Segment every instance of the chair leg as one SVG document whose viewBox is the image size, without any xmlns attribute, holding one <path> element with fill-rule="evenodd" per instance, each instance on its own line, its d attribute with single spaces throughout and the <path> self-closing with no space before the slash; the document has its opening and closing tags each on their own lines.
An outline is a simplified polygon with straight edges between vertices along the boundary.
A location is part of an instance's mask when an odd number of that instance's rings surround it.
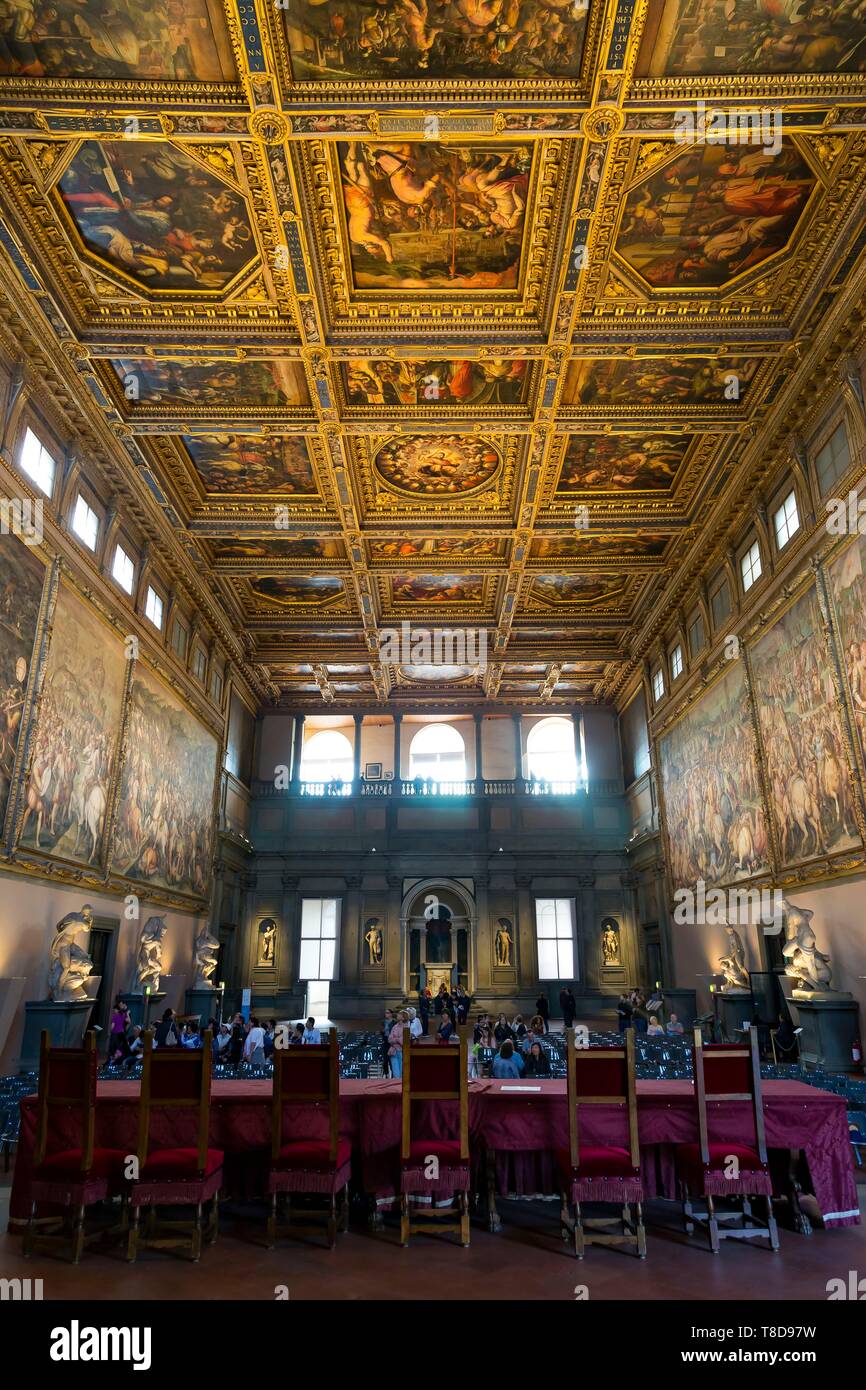
<svg viewBox="0 0 866 1390">
<path fill-rule="evenodd" d="M 713 1199 L 711 1195 L 707 1194 L 706 1200 L 707 1206 L 707 1221 L 711 1252 L 717 1255 L 720 1251 L 719 1228 L 715 1213 L 715 1209 Z"/>
<path fill-rule="evenodd" d="M 402 1193 L 401 1198 L 400 1210 L 401 1212 L 401 1244 L 404 1248 L 409 1245 L 410 1231 L 409 1208 L 409 1201 L 407 1193 Z"/>
<path fill-rule="evenodd" d="M 328 1241 L 330 1249 L 334 1249 L 336 1245 L 337 1225 L 336 1193 L 332 1192 L 330 1195 L 329 1218 L 327 1224 Z"/>
<path fill-rule="evenodd" d="M 71 1258 L 72 1264 L 78 1264 L 84 1251 L 85 1237 L 85 1207 L 82 1203 L 76 1210 L 72 1236 Z"/>
<path fill-rule="evenodd" d="M 210 1217 L 206 1239 L 208 1244 L 215 1244 L 219 1233 L 219 1191 L 213 1195 Z"/>
<path fill-rule="evenodd" d="M 131 1263 L 135 1262 L 137 1257 L 140 1220 L 140 1208 L 137 1206 L 132 1206 L 132 1217 L 128 1232 L 127 1241 L 127 1261 Z"/>
<path fill-rule="evenodd" d="M 266 1240 L 268 1248 L 272 1249 L 275 1245 L 276 1237 L 278 1206 L 278 1195 L 275 1190 L 271 1195 L 271 1201 L 270 1210 L 267 1222 Z"/>
<path fill-rule="evenodd" d="M 639 1201 L 636 1205 L 636 1222 L 637 1252 L 639 1259 L 645 1259 L 647 1253 L 645 1228 L 643 1218 L 642 1205 Z"/>
<path fill-rule="evenodd" d="M 767 1210 L 767 1224 L 771 1251 L 778 1252 L 780 1247 L 779 1243 L 776 1219 L 774 1213 L 772 1197 L 769 1194 L 766 1198 Z"/>
<path fill-rule="evenodd" d="M 348 1182 L 342 1191 L 341 1208 L 340 1233 L 347 1233 L 349 1229 L 349 1213 L 350 1209 L 349 1194 L 349 1186 Z"/>
<path fill-rule="evenodd" d="M 690 1235 L 694 1233 L 693 1213 L 690 1193 L 687 1187 L 683 1186 L 682 1191 L 682 1196 L 683 1218 L 685 1232 Z"/>
<path fill-rule="evenodd" d="M 191 1245 L 191 1256 L 194 1263 L 200 1260 L 202 1245 L 202 1229 L 203 1205 L 200 1201 L 196 1207 L 196 1214 L 193 1227 Z"/>
<path fill-rule="evenodd" d="M 468 1248 L 470 1243 L 470 1223 L 468 1203 L 468 1194 L 463 1190 L 459 1195 L 460 1201 L 460 1213 L 461 1243 L 464 1248 Z"/>
<path fill-rule="evenodd" d="M 579 1202 L 575 1202 L 574 1231 L 574 1245 L 576 1258 L 580 1260 L 584 1259 L 585 1249 L 585 1241 L 581 1207 Z"/>
</svg>

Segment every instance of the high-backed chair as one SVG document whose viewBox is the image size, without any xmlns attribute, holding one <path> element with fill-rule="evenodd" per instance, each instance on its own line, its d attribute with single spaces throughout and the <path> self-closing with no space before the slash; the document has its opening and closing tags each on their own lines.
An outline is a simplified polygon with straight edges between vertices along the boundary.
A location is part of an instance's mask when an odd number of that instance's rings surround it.
<svg viewBox="0 0 866 1390">
<path fill-rule="evenodd" d="M 351 1148 L 349 1140 L 339 1138 L 339 1049 L 336 1038 L 328 1037 L 324 1043 L 274 1049 L 271 1158 L 268 1182 L 271 1205 L 267 1228 L 268 1247 L 274 1246 L 278 1229 L 279 1197 L 288 1194 L 285 1229 L 307 1229 L 312 1222 L 302 1225 L 291 1221 L 290 1194 L 320 1194 L 329 1198 L 329 1206 L 325 1215 L 330 1249 L 335 1246 L 338 1227 L 337 1194 L 342 1192 L 342 1209 L 339 1215 L 339 1229 L 347 1231 L 349 1206 L 348 1187 L 351 1170 Z M 286 1137 L 285 1110 L 287 1104 L 322 1109 L 327 1125 L 327 1138 Z"/>
<path fill-rule="evenodd" d="M 694 1087 L 700 1142 L 677 1146 L 676 1158 L 687 1232 L 692 1233 L 695 1223 L 707 1229 L 711 1251 L 718 1254 L 722 1238 L 748 1239 L 766 1236 L 773 1252 L 780 1248 L 772 1203 L 772 1189 L 765 1138 L 757 1030 L 752 1026 L 744 1044 L 704 1044 L 700 1030 L 695 1028 L 693 1052 Z M 754 1126 L 754 1145 L 728 1141 L 709 1141 L 708 1106 L 712 1102 L 749 1102 Z M 715 1197 L 741 1197 L 742 1212 L 715 1212 Z M 766 1202 L 766 1220 L 761 1220 L 752 1213 L 750 1197 L 763 1196 Z M 734 1220 L 740 1215 L 742 1224 L 736 1228 L 720 1227 L 719 1223 Z M 695 1196 L 705 1202 L 705 1212 L 695 1212 L 692 1203 Z"/>
<path fill-rule="evenodd" d="M 410 1030 L 404 1027 L 402 1055 L 402 1127 L 400 1160 L 401 1244 L 407 1246 L 411 1234 L 429 1229 L 428 1223 L 439 1223 L 439 1229 L 458 1232 L 463 1246 L 468 1247 L 470 1239 L 468 1199 L 470 1184 L 470 1168 L 468 1122 L 468 1065 L 467 1032 L 466 1027 L 458 1029 L 458 1042 L 439 1047 L 411 1046 Z M 425 1131 L 417 1115 L 418 1106 L 426 1102 L 453 1102 L 457 1114 L 450 1138 L 434 1137 Z M 410 1198 L 414 1195 L 430 1196 L 430 1208 L 416 1205 L 410 1214 Z M 439 1208 L 434 1203 L 452 1198 L 452 1206 Z M 453 1198 L 458 1202 L 459 1221 L 454 1220 Z"/>
<path fill-rule="evenodd" d="M 137 1156 L 138 1175 L 131 1182 L 129 1192 L 131 1219 L 127 1244 L 127 1260 L 135 1261 L 140 1243 L 152 1248 L 185 1248 L 195 1262 L 200 1258 L 203 1234 L 210 1243 L 216 1239 L 218 1224 L 218 1194 L 222 1183 L 224 1151 L 209 1147 L 210 1098 L 212 1053 L 210 1029 L 205 1032 L 201 1050 L 181 1047 L 154 1049 L 151 1029 L 144 1036 Z M 154 1112 L 166 1112 L 177 1126 L 185 1127 L 184 1139 L 194 1132 L 196 1142 L 152 1146 Z M 158 1206 L 194 1205 L 196 1210 L 194 1220 L 157 1221 Z M 144 1236 L 140 1230 L 140 1212 L 145 1206 L 148 1210 L 148 1223 Z M 203 1228 L 203 1206 L 212 1201 L 206 1233 Z"/>
<path fill-rule="evenodd" d="M 96 1083 L 98 1059 L 94 1032 L 87 1032 L 82 1048 L 52 1048 L 47 1030 L 41 1036 L 38 1099 L 37 1137 L 31 1186 L 32 1210 L 24 1235 L 23 1252 L 26 1256 L 38 1251 L 59 1251 L 78 1264 L 86 1242 L 102 1232 L 85 1233 L 86 1208 L 122 1192 L 126 1151 L 95 1147 Z M 79 1141 L 73 1146 L 56 1134 L 55 1120 L 67 1122 L 73 1117 Z M 65 1209 L 63 1216 L 36 1218 L 37 1203 L 57 1204 Z"/>
<path fill-rule="evenodd" d="M 576 1048 L 574 1028 L 567 1029 L 567 1077 L 569 1148 L 556 1153 L 561 1178 L 563 1238 L 573 1237 L 575 1257 L 582 1260 L 587 1244 L 633 1244 L 640 1259 L 647 1255 L 642 1210 L 644 1196 L 641 1176 L 636 1095 L 634 1030 L 627 1029 L 621 1046 Z M 622 1106 L 618 1127 L 621 1132 L 618 1144 L 581 1144 L 579 1109 L 593 1105 Z M 582 1207 L 585 1202 L 616 1203 L 622 1214 L 584 1219 Z M 621 1232 L 612 1232 L 605 1228 L 621 1224 Z M 629 1208 L 635 1204 L 634 1220 Z"/>
</svg>

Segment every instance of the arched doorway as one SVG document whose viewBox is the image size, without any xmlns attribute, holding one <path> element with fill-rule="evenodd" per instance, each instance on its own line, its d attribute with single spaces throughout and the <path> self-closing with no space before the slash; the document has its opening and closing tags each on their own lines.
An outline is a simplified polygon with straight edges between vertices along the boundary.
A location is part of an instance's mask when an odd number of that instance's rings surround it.
<svg viewBox="0 0 866 1390">
<path fill-rule="evenodd" d="M 443 982 L 450 988 L 458 982 L 471 994 L 475 977 L 475 937 L 476 915 L 474 898 L 463 885 L 449 879 L 431 878 L 415 885 L 404 897 L 401 916 L 402 928 L 402 961 L 403 989 L 411 997 L 427 986 L 435 996 Z"/>
</svg>

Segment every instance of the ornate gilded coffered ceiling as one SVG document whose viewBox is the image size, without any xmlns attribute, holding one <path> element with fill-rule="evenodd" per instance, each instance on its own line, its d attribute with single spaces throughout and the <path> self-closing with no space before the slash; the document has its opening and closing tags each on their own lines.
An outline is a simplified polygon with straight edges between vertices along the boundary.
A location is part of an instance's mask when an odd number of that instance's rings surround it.
<svg viewBox="0 0 866 1390">
<path fill-rule="evenodd" d="M 741 497 L 752 481 L 757 443 L 863 262 L 866 32 L 859 0 L 777 6 L 765 0 L 162 0 L 22 0 L 0 7 L 0 252 L 32 299 L 34 335 L 49 334 L 78 372 L 72 386 L 98 405 L 128 483 L 155 496 L 247 647 L 252 684 L 294 703 L 413 701 L 458 695 L 549 703 L 609 696 L 659 624 L 696 550 L 709 498 Z M 403 624 L 484 629 L 490 639 L 484 668 L 382 662 L 381 630 Z M 680 138 L 702 102 L 729 128 L 762 112 L 758 143 Z"/>
</svg>

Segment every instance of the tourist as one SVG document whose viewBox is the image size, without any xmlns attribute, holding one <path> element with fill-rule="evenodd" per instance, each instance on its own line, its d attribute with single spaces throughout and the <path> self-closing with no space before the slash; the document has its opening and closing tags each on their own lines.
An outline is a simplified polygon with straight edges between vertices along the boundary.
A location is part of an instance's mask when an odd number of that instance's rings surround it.
<svg viewBox="0 0 866 1390">
<path fill-rule="evenodd" d="M 306 1019 L 306 1024 L 302 1034 L 302 1040 L 305 1045 L 319 1045 L 321 1042 L 321 1033 L 315 1026 L 315 1020 L 312 1016 Z"/>
<path fill-rule="evenodd" d="M 414 1007 L 408 1007 L 407 1012 L 411 1039 L 414 1041 L 423 1034 L 421 1023 Z"/>
<path fill-rule="evenodd" d="M 504 1041 L 513 1039 L 513 1032 L 511 1026 L 508 1024 L 505 1013 L 500 1013 L 494 1031 L 495 1042 L 501 1045 Z"/>
<path fill-rule="evenodd" d="M 143 1030 L 140 1025 L 133 1025 L 128 1043 L 127 1054 L 123 1061 L 124 1067 L 130 1068 L 138 1062 L 140 1062 L 143 1050 Z"/>
<path fill-rule="evenodd" d="M 527 1031 L 522 1014 L 516 1014 L 512 1023 L 512 1038 L 519 1043 L 526 1038 Z"/>
<path fill-rule="evenodd" d="M 445 984 L 442 983 L 434 1002 L 434 1008 L 436 1015 L 441 1015 L 444 1009 L 448 1008 L 450 1011 L 451 1005 L 451 998 Z"/>
<path fill-rule="evenodd" d="M 251 1017 L 249 1029 L 244 1043 L 244 1060 L 249 1066 L 262 1067 L 265 1063 L 265 1056 L 264 1047 L 265 1033 L 256 1017 Z"/>
<path fill-rule="evenodd" d="M 154 1045 L 158 1047 L 176 1047 L 179 1043 L 174 1021 L 174 1011 L 169 1008 L 164 1011 L 161 1021 L 157 1024 L 154 1035 Z"/>
<path fill-rule="evenodd" d="M 648 1014 L 646 1008 L 646 998 L 642 991 L 636 988 L 632 993 L 630 1001 L 632 1006 L 632 1018 L 634 1029 L 638 1032 L 646 1034 L 648 1027 Z"/>
<path fill-rule="evenodd" d="M 222 1022 L 215 1034 L 213 1043 L 214 1055 L 217 1060 L 225 1060 L 227 1056 L 227 1051 L 232 1039 L 232 1033 L 231 1026 L 226 1022 Z"/>
<path fill-rule="evenodd" d="M 183 1048 L 194 1049 L 200 1048 L 202 1044 L 197 1025 L 191 1021 L 187 1021 L 183 1026 L 181 1034 L 180 1043 Z"/>
<path fill-rule="evenodd" d="M 536 1039 L 531 1045 L 528 1053 L 525 1058 L 525 1076 L 530 1077 L 550 1077 L 551 1073 L 550 1062 L 546 1053 L 540 1042 Z"/>
<path fill-rule="evenodd" d="M 651 1015 L 649 1019 L 649 1024 L 647 1030 L 647 1036 L 664 1036 L 664 1029 L 659 1023 L 656 1015 Z"/>
<path fill-rule="evenodd" d="M 390 1073 L 393 1078 L 402 1078 L 402 1068 L 403 1031 L 408 1019 L 408 1015 L 405 1010 L 400 1010 L 397 1015 L 389 1034 L 388 1042 L 389 1044 L 388 1053 Z"/>
<path fill-rule="evenodd" d="M 675 1013 L 672 1012 L 666 1026 L 666 1033 L 670 1036 L 674 1036 L 683 1035 L 684 1031 L 683 1025 L 679 1021 Z"/>
<path fill-rule="evenodd" d="M 268 1019 L 266 1025 L 264 1035 L 264 1054 L 266 1060 L 272 1058 L 275 1047 L 276 1025 L 276 1020 Z"/>
<path fill-rule="evenodd" d="M 618 1029 L 621 1034 L 632 1025 L 633 1008 L 629 997 L 626 993 L 622 993 L 619 998 L 617 1008 Z"/>
<path fill-rule="evenodd" d="M 389 1062 L 390 1034 L 396 1018 L 395 1012 L 389 1008 L 385 1008 L 382 1026 L 380 1031 L 381 1045 L 381 1061 L 382 1075 L 386 1077 L 389 1073 Z"/>
<path fill-rule="evenodd" d="M 437 1031 L 437 1042 L 442 1043 L 449 1043 L 456 1034 L 455 1026 L 451 1015 L 446 1009 L 442 1015 L 442 1019 L 439 1027 Z"/>
<path fill-rule="evenodd" d="M 419 1009 L 423 1035 L 427 1037 L 429 1030 L 429 1021 L 432 1004 L 432 995 L 429 988 L 424 988 L 421 992 L 419 998 L 420 1009 Z"/>
<path fill-rule="evenodd" d="M 127 1006 L 118 995 L 115 999 L 110 1021 L 110 1030 L 107 1057 L 107 1063 L 123 1061 L 127 1054 L 127 1031 L 130 1021 L 129 1011 Z"/>
<path fill-rule="evenodd" d="M 509 1078 L 520 1078 L 524 1071 L 524 1062 L 518 1051 L 516 1053 L 511 1039 L 504 1039 L 497 1055 L 494 1059 L 492 1068 L 493 1076 L 498 1079 Z"/>
<path fill-rule="evenodd" d="M 542 1021 L 542 1026 L 541 1030 L 545 1033 L 549 1031 L 549 1003 L 546 995 L 540 994 L 536 1001 L 536 1014 Z"/>
<path fill-rule="evenodd" d="M 576 999 L 570 986 L 562 988 L 559 996 L 559 1000 L 562 1011 L 565 1029 L 573 1028 L 576 1011 Z"/>
<path fill-rule="evenodd" d="M 304 1024 L 299 1022 L 294 1027 L 293 1032 L 289 1040 L 289 1047 L 298 1047 L 304 1045 L 304 1033 L 305 1031 Z"/>
<path fill-rule="evenodd" d="M 242 1012 L 236 1012 L 232 1019 L 231 1030 L 231 1039 L 225 1054 L 227 1063 L 236 1067 L 240 1065 L 243 1054 L 243 1050 L 245 1039 L 245 1021 Z"/>
</svg>

